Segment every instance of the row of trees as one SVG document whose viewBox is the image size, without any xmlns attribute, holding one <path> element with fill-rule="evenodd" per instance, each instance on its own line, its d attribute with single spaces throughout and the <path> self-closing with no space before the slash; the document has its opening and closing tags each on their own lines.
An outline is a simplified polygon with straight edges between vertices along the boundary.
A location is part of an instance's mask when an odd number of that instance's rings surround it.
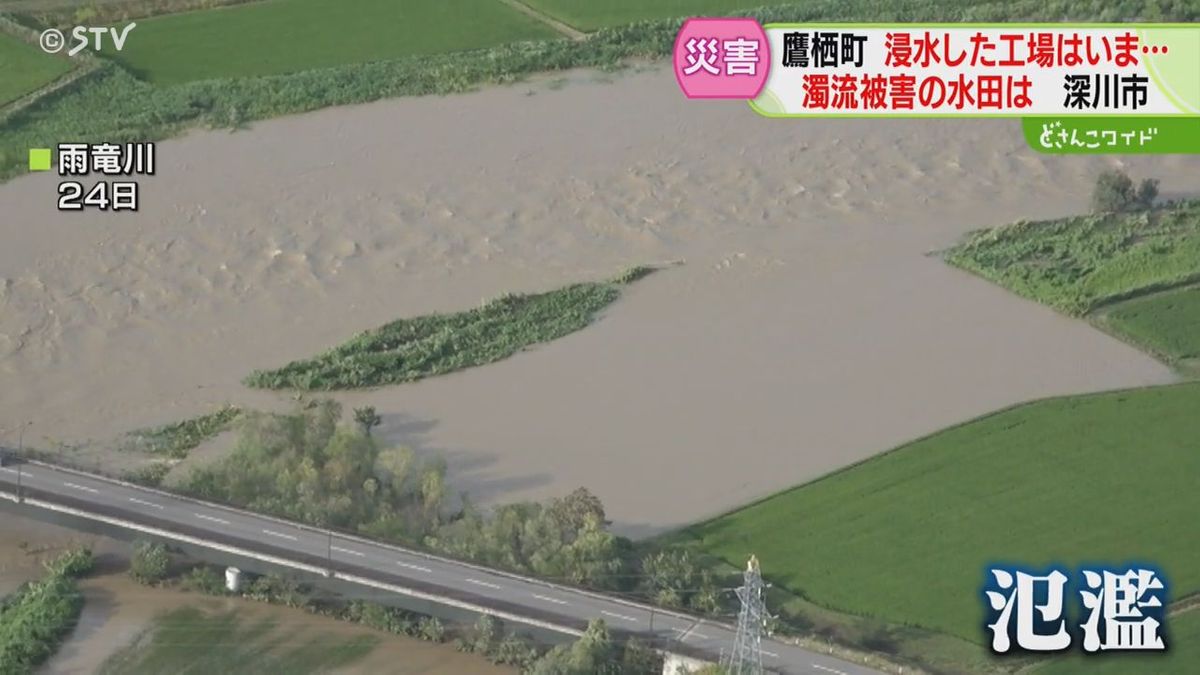
<svg viewBox="0 0 1200 675">
<path fill-rule="evenodd" d="M 456 558 L 475 561 L 499 568 L 599 590 L 637 593 L 662 605 L 707 614 L 722 612 L 728 595 L 721 591 L 722 582 L 685 550 L 638 551 L 630 541 L 611 532 L 602 501 L 584 488 L 542 503 L 525 502 L 502 505 L 485 511 L 474 507 L 465 496 L 455 509 L 447 501 L 446 464 L 439 458 L 418 458 L 406 447 L 384 447 L 372 433 L 380 418 L 371 408 L 355 409 L 352 424 L 342 424 L 342 409 L 335 401 L 311 402 L 290 415 L 244 413 L 239 423 L 239 438 L 232 452 L 222 460 L 195 470 L 181 483 L 184 493 L 320 526 L 356 531 L 383 540 L 424 547 Z M 135 574 L 153 581 L 161 567 L 155 549 L 135 553 Z"/>
</svg>

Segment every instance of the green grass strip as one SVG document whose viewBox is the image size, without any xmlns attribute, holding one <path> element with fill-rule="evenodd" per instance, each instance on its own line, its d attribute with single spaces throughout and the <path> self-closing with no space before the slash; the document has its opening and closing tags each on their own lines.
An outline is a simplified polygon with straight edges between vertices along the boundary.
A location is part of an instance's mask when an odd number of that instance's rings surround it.
<svg viewBox="0 0 1200 675">
<path fill-rule="evenodd" d="M 504 295 L 477 308 L 457 313 L 428 315 L 398 320 L 356 336 L 347 342 L 310 359 L 295 361 L 275 370 L 255 371 L 244 380 L 248 386 L 269 389 L 328 390 L 369 387 L 409 382 L 502 360 L 529 346 L 553 340 L 582 329 L 595 320 L 596 315 L 619 297 L 621 285 L 630 283 L 650 273 L 651 267 L 635 267 L 609 282 L 578 283 L 544 293 Z"/>
</svg>

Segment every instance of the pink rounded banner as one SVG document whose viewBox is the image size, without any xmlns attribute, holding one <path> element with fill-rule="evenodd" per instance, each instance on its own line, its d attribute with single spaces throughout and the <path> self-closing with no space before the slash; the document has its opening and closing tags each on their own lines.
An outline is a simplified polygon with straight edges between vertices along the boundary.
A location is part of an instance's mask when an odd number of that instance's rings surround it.
<svg viewBox="0 0 1200 675">
<path fill-rule="evenodd" d="M 754 99 L 758 96 L 766 82 L 770 66 L 769 44 L 765 31 L 756 20 L 745 18 L 692 18 L 684 22 L 677 37 L 673 52 L 674 71 L 681 89 L 688 98 Z"/>
</svg>

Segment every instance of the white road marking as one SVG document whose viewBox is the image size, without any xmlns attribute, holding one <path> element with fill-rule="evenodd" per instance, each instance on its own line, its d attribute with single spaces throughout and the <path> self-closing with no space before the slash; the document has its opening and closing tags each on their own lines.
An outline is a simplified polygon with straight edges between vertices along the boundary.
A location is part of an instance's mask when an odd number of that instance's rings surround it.
<svg viewBox="0 0 1200 675">
<path fill-rule="evenodd" d="M 19 472 L 15 469 L 4 467 L 0 467 L 0 471 L 4 471 L 5 472 L 15 474 Z"/>
<path fill-rule="evenodd" d="M 764 650 L 760 650 L 763 655 L 768 656 L 774 658 L 778 658 L 778 654 Z"/>
<path fill-rule="evenodd" d="M 339 547 L 337 546 L 332 546 L 331 550 L 346 554 L 355 556 L 364 558 L 365 554 L 361 552 Z"/>
<path fill-rule="evenodd" d="M 230 525 L 229 521 L 228 521 L 215 517 L 197 513 L 192 514 L 198 518 L 209 521 L 214 522 L 225 525 Z"/>
<path fill-rule="evenodd" d="M 497 590 L 500 590 L 502 587 L 498 585 L 491 583 L 474 579 L 468 578 L 464 581 L 477 585 Z"/>
<path fill-rule="evenodd" d="M 687 629 L 672 628 L 672 630 L 680 635 L 679 640 L 685 640 L 692 636 L 704 640 L 710 639 L 707 635 L 694 631 L 695 626 Z"/>
<path fill-rule="evenodd" d="M 268 535 L 293 541 L 297 541 L 297 537 L 289 534 L 282 533 L 276 532 L 271 530 L 263 529 L 263 533 Z"/>
<path fill-rule="evenodd" d="M 129 497 L 129 501 L 137 504 L 161 510 L 165 507 L 159 504 L 133 497 Z"/>
<path fill-rule="evenodd" d="M 843 671 L 818 664 L 814 663 L 813 662 L 812 666 L 817 669 L 835 674 L 836 675 L 848 675 Z"/>
<path fill-rule="evenodd" d="M 64 482 L 64 485 L 71 488 L 95 494 L 100 492 L 96 489 L 68 482 Z"/>
<path fill-rule="evenodd" d="M 601 609 L 601 614 L 611 617 L 616 618 L 631 622 L 635 622 L 639 621 L 636 618 L 607 611 Z"/>
<path fill-rule="evenodd" d="M 567 601 L 537 594 L 533 594 L 532 597 L 543 601 L 548 602 L 555 604 L 565 605 L 569 604 Z"/>
<path fill-rule="evenodd" d="M 397 564 L 402 567 L 426 573 L 432 572 L 432 570 L 428 568 L 408 563 L 397 561 Z"/>
</svg>

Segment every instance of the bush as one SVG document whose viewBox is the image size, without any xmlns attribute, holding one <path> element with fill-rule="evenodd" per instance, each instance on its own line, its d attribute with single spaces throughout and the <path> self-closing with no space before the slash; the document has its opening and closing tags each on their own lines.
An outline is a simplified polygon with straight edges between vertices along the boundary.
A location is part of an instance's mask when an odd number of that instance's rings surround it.
<svg viewBox="0 0 1200 675">
<path fill-rule="evenodd" d="M 446 632 L 444 627 L 440 620 L 435 617 L 423 617 L 418 621 L 417 628 L 417 636 L 425 640 L 432 642 L 439 643 L 444 641 Z"/>
<path fill-rule="evenodd" d="M 305 607 L 309 606 L 308 588 L 295 581 L 276 574 L 269 574 L 257 578 L 252 582 L 243 594 L 246 598 L 276 604 L 282 604 L 289 607 Z"/>
<path fill-rule="evenodd" d="M 202 565 L 192 569 L 180 579 L 180 585 L 184 590 L 200 592 L 209 595 L 225 595 L 227 591 L 222 575 L 213 567 Z"/>
<path fill-rule="evenodd" d="M 47 564 L 47 575 L 40 580 L 24 585 L 0 604 L 0 675 L 14 675 L 32 672 L 54 652 L 61 641 L 76 624 L 84 601 L 74 578 L 91 570 L 93 565 L 92 554 L 87 548 L 69 552 Z"/>
<path fill-rule="evenodd" d="M 129 572 L 132 578 L 143 584 L 152 585 L 160 583 L 169 575 L 170 557 L 164 545 L 160 543 L 145 541 L 138 541 L 134 546 Z"/>
<path fill-rule="evenodd" d="M 1112 213 L 1149 209 L 1158 195 L 1158 181 L 1154 179 L 1145 179 L 1135 188 L 1134 181 L 1124 172 L 1117 170 L 1106 170 L 1098 176 L 1092 193 L 1092 210 L 1097 213 Z"/>
</svg>

